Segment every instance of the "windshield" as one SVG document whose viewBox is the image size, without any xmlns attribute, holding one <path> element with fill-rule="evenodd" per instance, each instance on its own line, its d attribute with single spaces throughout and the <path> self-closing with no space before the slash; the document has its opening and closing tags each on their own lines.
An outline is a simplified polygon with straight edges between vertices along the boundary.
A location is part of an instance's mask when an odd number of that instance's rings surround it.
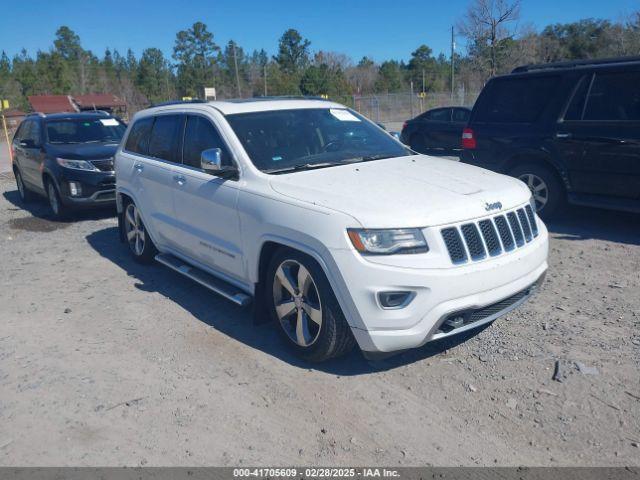
<svg viewBox="0 0 640 480">
<path fill-rule="evenodd" d="M 125 125 L 117 119 L 108 117 L 97 119 L 67 119 L 53 120 L 46 122 L 46 130 L 49 143 L 56 144 L 89 143 L 119 143 L 126 129 Z"/>
<path fill-rule="evenodd" d="M 266 111 L 227 115 L 227 119 L 255 166 L 264 172 L 275 173 L 301 169 L 327 167 L 347 163 L 410 155 L 411 152 L 386 133 L 359 115 L 347 109 L 330 109 L 322 108 Z"/>
</svg>

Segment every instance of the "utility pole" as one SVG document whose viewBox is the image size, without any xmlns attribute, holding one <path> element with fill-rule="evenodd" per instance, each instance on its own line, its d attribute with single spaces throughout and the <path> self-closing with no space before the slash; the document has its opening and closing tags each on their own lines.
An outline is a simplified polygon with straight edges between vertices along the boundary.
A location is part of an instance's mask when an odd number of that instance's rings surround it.
<svg viewBox="0 0 640 480">
<path fill-rule="evenodd" d="M 240 79 L 239 78 L 238 65 L 237 61 L 236 46 L 235 42 L 232 43 L 233 48 L 234 62 L 235 68 L 235 72 L 237 87 L 237 91 L 238 97 L 241 97 Z"/>
<path fill-rule="evenodd" d="M 455 45 L 454 26 L 452 26 L 451 29 L 451 104 L 453 104 L 454 96 L 454 67 L 455 49 Z"/>
<path fill-rule="evenodd" d="M 264 94 L 265 98 L 268 94 L 267 93 L 267 65 L 265 64 L 263 68 L 264 89 Z"/>
</svg>

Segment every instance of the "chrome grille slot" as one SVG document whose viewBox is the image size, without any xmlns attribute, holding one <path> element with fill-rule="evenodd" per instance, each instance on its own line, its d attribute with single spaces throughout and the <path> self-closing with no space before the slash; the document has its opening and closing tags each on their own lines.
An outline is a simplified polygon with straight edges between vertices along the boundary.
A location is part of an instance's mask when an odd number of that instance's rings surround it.
<svg viewBox="0 0 640 480">
<path fill-rule="evenodd" d="M 488 251 L 490 256 L 494 256 L 498 255 L 502 252 L 502 248 L 495 227 L 493 223 L 490 219 L 485 219 L 478 223 Z"/>
<path fill-rule="evenodd" d="M 505 251 L 512 251 L 515 247 L 515 241 L 504 216 L 496 216 L 494 220 L 497 226 Z"/>
<path fill-rule="evenodd" d="M 532 239 L 532 234 L 531 229 L 529 225 L 527 217 L 523 209 L 519 209 L 518 211 L 517 209 L 517 214 L 523 229 L 525 238 L 527 243 L 531 241 Z"/>
<path fill-rule="evenodd" d="M 448 251 L 451 259 L 454 264 L 459 264 L 467 261 L 467 254 L 461 238 L 458 229 L 454 227 L 450 227 L 442 230 L 441 233 Z"/>
<path fill-rule="evenodd" d="M 524 236 L 521 228 L 516 216 L 514 212 L 508 212 L 507 217 L 512 231 L 515 238 L 516 244 L 519 248 L 524 244 Z"/>
<path fill-rule="evenodd" d="M 461 230 L 472 260 L 476 261 L 486 257 L 486 253 L 485 248 L 476 225 L 472 223 L 461 225 Z"/>
<path fill-rule="evenodd" d="M 489 217 L 459 225 L 442 228 L 440 232 L 453 264 L 463 264 L 469 261 L 479 261 L 489 257 L 496 257 L 524 246 L 540 234 L 534 211 L 530 205 L 525 206 L 493 217 Z"/>
<path fill-rule="evenodd" d="M 538 236 L 539 232 L 536 220 L 531 206 L 527 205 L 525 208 L 533 234 L 534 238 Z"/>
</svg>

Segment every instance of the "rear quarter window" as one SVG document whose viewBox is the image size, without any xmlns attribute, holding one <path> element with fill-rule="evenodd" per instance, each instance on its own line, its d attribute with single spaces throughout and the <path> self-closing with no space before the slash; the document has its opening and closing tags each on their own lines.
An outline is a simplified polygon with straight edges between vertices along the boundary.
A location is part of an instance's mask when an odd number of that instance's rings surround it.
<svg viewBox="0 0 640 480">
<path fill-rule="evenodd" d="M 478 122 L 495 123 L 532 123 L 536 121 L 551 100 L 554 93 L 560 82 L 560 76 L 536 76 L 534 77 L 506 78 L 494 79 L 487 85 L 476 106 L 473 120 Z"/>
<path fill-rule="evenodd" d="M 148 155 L 148 149 L 149 141 L 154 119 L 153 117 L 147 117 L 136 121 L 133 125 L 125 143 L 125 150 L 130 152 L 144 155 Z"/>
</svg>

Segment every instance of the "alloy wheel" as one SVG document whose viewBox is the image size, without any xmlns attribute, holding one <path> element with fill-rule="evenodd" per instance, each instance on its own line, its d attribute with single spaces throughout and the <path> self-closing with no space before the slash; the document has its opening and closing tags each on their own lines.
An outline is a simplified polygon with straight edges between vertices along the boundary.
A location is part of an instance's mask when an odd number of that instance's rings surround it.
<svg viewBox="0 0 640 480">
<path fill-rule="evenodd" d="M 137 257 L 143 254 L 146 237 L 144 226 L 138 211 L 136 207 L 133 203 L 129 203 L 125 211 L 125 221 L 126 237 L 131 250 Z"/>
<path fill-rule="evenodd" d="M 549 193 L 547 185 L 542 178 L 530 173 L 519 175 L 518 178 L 527 185 L 530 190 L 535 202 L 536 211 L 540 212 L 548 202 L 549 198 Z"/>
<path fill-rule="evenodd" d="M 323 312 L 317 286 L 311 274 L 304 265 L 295 260 L 284 260 L 276 270 L 273 285 L 273 297 L 276 314 L 284 331 L 290 339 L 300 347 L 309 347 L 317 340 L 321 329 Z"/>
</svg>

